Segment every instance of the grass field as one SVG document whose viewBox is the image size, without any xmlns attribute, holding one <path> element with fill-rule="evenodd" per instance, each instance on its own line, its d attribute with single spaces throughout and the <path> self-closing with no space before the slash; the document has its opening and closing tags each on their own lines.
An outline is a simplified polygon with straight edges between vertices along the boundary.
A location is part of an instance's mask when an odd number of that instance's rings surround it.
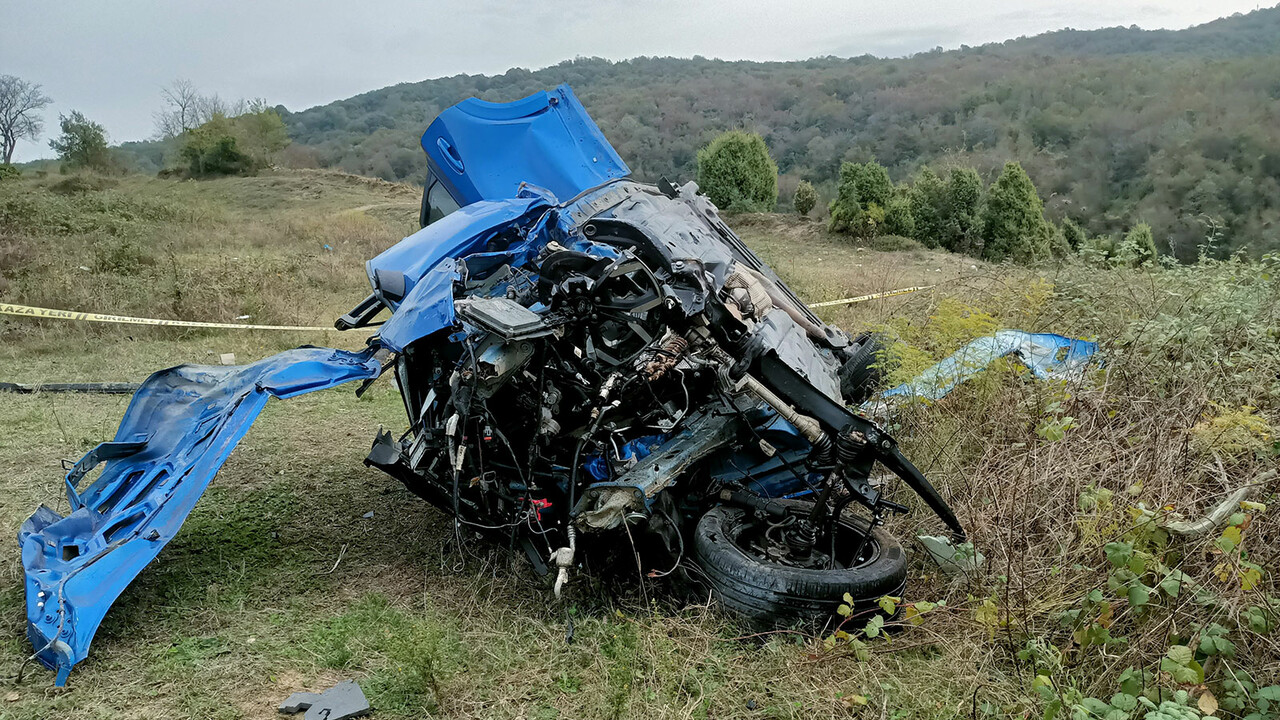
<svg viewBox="0 0 1280 720">
<path fill-rule="evenodd" d="M 0 718 L 268 718 L 289 693 L 356 677 L 373 702 L 377 717 L 578 718 L 1038 717 L 1059 702 L 1063 717 L 1127 690 L 1124 671 L 1134 667 L 1148 696 L 1188 690 L 1183 706 L 1215 693 L 1228 716 L 1260 711 L 1257 689 L 1280 682 L 1275 626 L 1275 515 L 1256 508 L 1232 520 L 1237 542 L 1229 549 L 1213 535 L 1187 541 L 1150 538 L 1143 512 L 1196 514 L 1276 461 L 1273 435 L 1280 396 L 1280 327 L 1274 264 L 1215 263 L 1147 271 L 1090 268 L 1077 263 L 1029 271 L 921 249 L 857 248 L 802 220 L 765 216 L 738 218 L 733 224 L 804 298 L 814 301 L 933 283 L 932 291 L 822 312 L 850 331 L 877 326 L 898 336 L 893 372 L 905 376 L 979 335 L 1002 326 L 1100 337 L 1108 366 L 1076 386 L 1027 382 L 1014 367 L 999 367 L 938 406 L 907 408 L 893 428 L 912 456 L 953 501 L 987 562 L 971 577 L 951 580 L 914 552 L 909 601 L 946 601 L 942 606 L 864 645 L 787 633 L 754 637 L 708 605 L 676 605 L 650 579 L 608 582 L 579 577 L 574 589 L 575 642 L 565 643 L 565 614 L 521 558 L 480 540 L 454 547 L 445 518 L 361 461 L 377 428 L 404 428 L 403 408 L 390 383 L 378 383 L 360 400 L 347 388 L 270 404 L 176 538 L 118 601 L 64 692 L 41 667 L 2 690 Z M 332 173 L 298 171 L 216 181 L 36 178 L 0 186 L 0 300 L 41 306 L 184 319 L 325 325 L 367 293 L 362 262 L 415 228 L 418 198 L 413 188 Z M 229 351 L 245 363 L 302 343 L 360 348 L 363 334 L 184 331 L 134 326 L 95 326 L 0 317 L 0 382 L 141 380 L 151 371 L 181 363 L 212 363 Z M 112 436 L 127 396 L 0 395 L 0 525 L 10 535 L 40 502 L 65 510 L 59 463 Z M 17 544 L 0 542 L 0 659 L 11 678 L 27 653 Z M 1204 681 L 1161 664 L 1172 646 L 1192 646 Z M 939 524 L 919 511 L 895 527 L 903 537 Z M 1254 684 L 1237 712 L 1226 707 L 1241 674 Z M 1232 653 L 1201 651 L 1206 636 L 1231 638 Z M 1166 569 L 1198 592 L 1168 593 Z M 1116 543 L 1128 544 L 1131 556 L 1115 567 Z"/>
</svg>

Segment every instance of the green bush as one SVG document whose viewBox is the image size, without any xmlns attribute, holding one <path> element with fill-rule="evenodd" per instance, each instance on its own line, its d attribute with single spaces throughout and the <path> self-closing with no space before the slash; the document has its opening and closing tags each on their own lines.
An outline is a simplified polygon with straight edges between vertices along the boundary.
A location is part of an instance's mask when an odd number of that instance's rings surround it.
<svg viewBox="0 0 1280 720">
<path fill-rule="evenodd" d="M 1061 233 L 1065 241 L 1072 251 L 1078 251 L 1085 242 L 1085 233 L 1073 220 L 1067 218 L 1063 220 L 1061 228 Z"/>
<path fill-rule="evenodd" d="M 697 153 L 697 184 L 716 206 L 729 212 L 768 212 L 774 210 L 778 195 L 777 176 L 778 170 L 762 137 L 757 134 L 734 129 L 722 134 Z"/>
<path fill-rule="evenodd" d="M 1051 230 L 1043 215 L 1043 204 L 1033 184 L 1019 163 L 1009 162 L 990 190 L 981 216 L 983 243 L 982 258 L 998 263 L 1007 259 L 1022 263 L 1029 263 L 1046 258 L 1049 254 Z"/>
<path fill-rule="evenodd" d="M 910 238 L 915 236 L 915 221 L 912 213 L 910 200 L 906 195 L 900 194 L 891 199 L 885 209 L 885 217 L 883 230 L 886 234 L 906 237 Z"/>
<path fill-rule="evenodd" d="M 13 165 L 0 163 L 0 181 L 16 179 L 22 175 L 20 169 Z"/>
<path fill-rule="evenodd" d="M 908 199 L 914 226 L 914 237 L 928 247 L 937 247 L 942 245 L 947 229 L 947 212 L 948 190 L 947 184 L 930 168 L 925 167 L 918 174 L 908 193 Z"/>
<path fill-rule="evenodd" d="M 829 206 L 830 217 L 829 227 L 832 231 L 846 233 L 863 238 L 875 237 L 883 227 L 886 208 L 895 191 L 886 169 L 873 160 L 863 164 L 843 163 L 840 170 L 840 179 L 837 189 L 837 196 Z"/>
<path fill-rule="evenodd" d="M 251 172 L 253 168 L 250 158 L 238 149 L 236 139 L 232 132 L 230 119 L 217 114 L 214 118 L 191 131 L 182 145 L 180 155 L 188 164 L 189 171 L 193 176 L 241 174 Z"/>
<path fill-rule="evenodd" d="M 1107 235 L 1084 239 L 1080 243 L 1078 251 L 1081 258 L 1090 263 L 1103 266 L 1124 267 L 1137 267 L 1154 262 L 1158 254 L 1152 230 L 1146 223 L 1139 223 L 1133 227 L 1122 237 Z"/>
<path fill-rule="evenodd" d="M 946 197 L 946 230 L 943 236 L 942 245 L 949 250 L 970 254 L 977 254 L 981 243 L 979 236 L 983 183 L 976 170 L 968 167 L 956 167 L 951 170 L 947 184 Z"/>
<path fill-rule="evenodd" d="M 857 189 L 859 200 L 868 206 L 874 204 L 886 208 L 894 193 L 894 188 L 886 168 L 876 161 L 872 160 L 857 166 L 853 176 Z"/>
<path fill-rule="evenodd" d="M 78 111 L 73 111 L 69 116 L 60 116 L 61 133 L 59 137 L 50 141 L 49 146 L 59 154 L 65 168 L 88 168 L 101 171 L 111 169 L 111 158 L 105 131 L 102 125 L 88 119 Z"/>
<path fill-rule="evenodd" d="M 813 208 L 817 202 L 817 194 L 812 184 L 807 181 L 801 181 L 797 186 L 793 196 L 793 207 L 796 212 L 802 216 L 806 216 Z"/>
<path fill-rule="evenodd" d="M 274 110 L 265 109 L 230 118 L 217 114 L 210 120 L 186 134 L 180 150 L 180 156 L 187 163 L 189 173 L 194 176 L 250 174 L 270 165 L 278 152 L 288 145 L 289 141 L 283 121 Z"/>
<path fill-rule="evenodd" d="M 1158 254 L 1151 227 L 1146 223 L 1139 223 L 1130 229 L 1116 250 L 1115 259 L 1122 264 L 1136 267 L 1154 261 Z"/>
</svg>

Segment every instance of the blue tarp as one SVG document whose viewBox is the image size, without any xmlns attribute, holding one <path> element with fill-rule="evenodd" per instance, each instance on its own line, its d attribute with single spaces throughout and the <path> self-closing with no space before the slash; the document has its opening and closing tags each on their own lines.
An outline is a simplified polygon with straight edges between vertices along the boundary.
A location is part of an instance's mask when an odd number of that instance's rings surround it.
<svg viewBox="0 0 1280 720">
<path fill-rule="evenodd" d="M 1049 333 L 1030 333 L 1014 330 L 1001 330 L 992 335 L 975 339 L 945 359 L 923 372 L 912 380 L 887 391 L 863 406 L 864 410 L 894 398 L 917 398 L 934 401 L 941 399 L 962 383 L 982 372 L 997 358 L 1013 357 L 1028 368 L 1036 379 L 1079 377 L 1092 360 L 1098 348 L 1098 343 Z"/>
</svg>

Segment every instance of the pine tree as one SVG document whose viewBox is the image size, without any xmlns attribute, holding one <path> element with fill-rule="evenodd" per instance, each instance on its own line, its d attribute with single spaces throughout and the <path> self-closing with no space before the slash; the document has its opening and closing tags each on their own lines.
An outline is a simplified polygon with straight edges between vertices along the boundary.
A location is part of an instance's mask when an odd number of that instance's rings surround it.
<svg viewBox="0 0 1280 720">
<path fill-rule="evenodd" d="M 946 230 L 943 235 L 942 244 L 947 250 L 971 254 L 979 254 L 979 230 L 983 183 L 975 168 L 957 167 L 951 170 L 947 184 L 946 203 Z"/>
<path fill-rule="evenodd" d="M 769 154 L 767 146 L 760 135 L 739 130 L 734 130 L 723 133 L 697 152 L 697 181 L 700 188 L 719 208 L 731 212 L 769 212 L 774 210 L 778 195 L 777 179 L 778 167 Z"/>
<path fill-rule="evenodd" d="M 793 196 L 793 208 L 800 216 L 806 216 L 813 208 L 816 204 L 817 200 L 817 194 L 815 189 L 810 182 L 801 180 L 798 184 Z"/>
<path fill-rule="evenodd" d="M 947 185 L 932 169 L 925 167 L 919 172 L 908 194 L 908 199 L 914 223 L 914 232 L 912 236 L 928 247 L 937 247 L 941 245 L 946 232 L 947 208 Z"/>
<path fill-rule="evenodd" d="M 1032 182 L 1019 163 L 1009 162 L 989 191 L 981 218 L 983 245 L 982 258 L 998 263 L 1006 259 L 1027 263 L 1045 258 L 1049 253 L 1050 229 L 1043 216 L 1043 204 Z"/>
</svg>

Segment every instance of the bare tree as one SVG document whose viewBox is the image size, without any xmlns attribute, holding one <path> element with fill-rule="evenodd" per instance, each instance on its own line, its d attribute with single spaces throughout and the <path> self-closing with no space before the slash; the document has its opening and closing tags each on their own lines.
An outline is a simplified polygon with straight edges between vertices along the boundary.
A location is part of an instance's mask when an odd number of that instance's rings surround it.
<svg viewBox="0 0 1280 720">
<path fill-rule="evenodd" d="M 182 135 L 211 120 L 216 116 L 234 117 L 248 113 L 255 113 L 270 108 L 264 98 L 242 99 L 233 102 L 225 100 L 216 94 L 203 95 L 190 80 L 178 79 L 162 89 L 162 98 L 165 104 L 165 108 L 153 114 L 157 138 L 168 139 Z"/>
<path fill-rule="evenodd" d="M 24 81 L 17 77 L 8 75 L 0 75 L 0 153 L 5 164 L 10 163 L 18 140 L 24 138 L 35 140 L 43 129 L 43 119 L 38 112 L 53 101 L 42 93 L 40 85 Z"/>
<path fill-rule="evenodd" d="M 201 122 L 199 115 L 200 96 L 193 83 L 184 79 L 179 79 L 162 89 L 162 97 L 166 106 L 164 110 L 158 111 L 154 114 L 157 134 L 162 139 L 172 138 L 197 127 Z"/>
<path fill-rule="evenodd" d="M 215 115 L 230 117 L 236 114 L 236 107 L 231 103 L 222 99 L 218 94 L 198 97 L 197 110 L 200 125 L 213 119 Z"/>
</svg>

